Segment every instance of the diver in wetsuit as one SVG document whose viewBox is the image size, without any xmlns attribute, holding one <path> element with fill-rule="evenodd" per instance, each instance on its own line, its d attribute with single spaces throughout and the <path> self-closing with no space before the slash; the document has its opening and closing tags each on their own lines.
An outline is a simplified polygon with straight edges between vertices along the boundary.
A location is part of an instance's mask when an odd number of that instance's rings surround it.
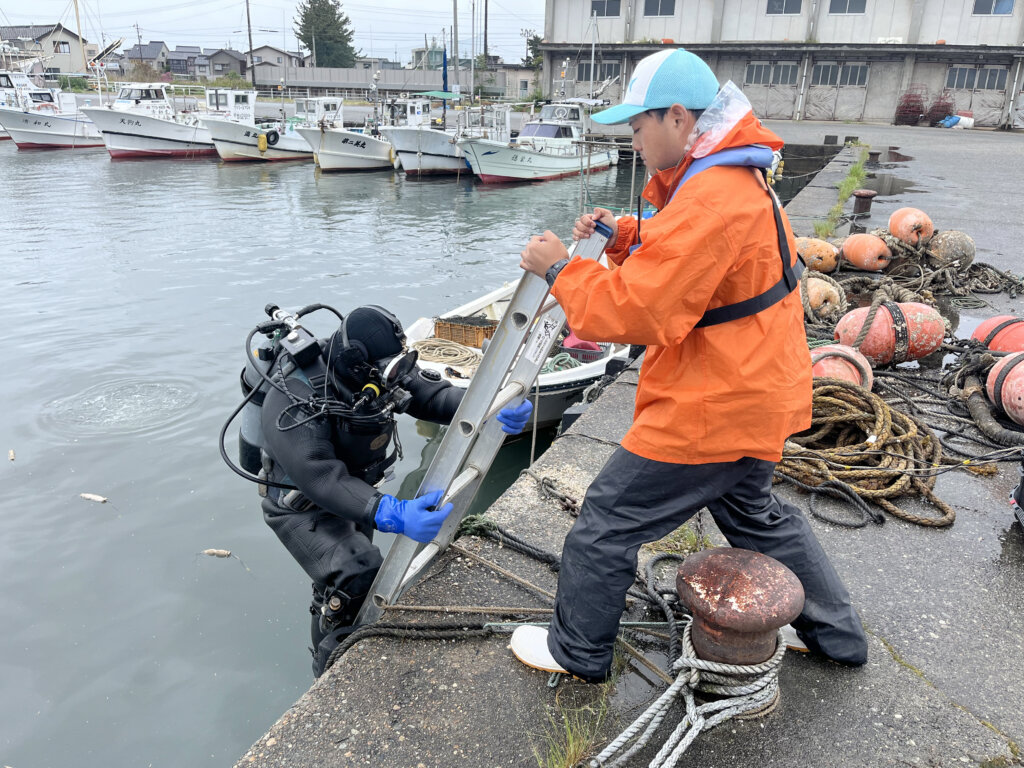
<svg viewBox="0 0 1024 768">
<path fill-rule="evenodd" d="M 278 356 L 269 373 L 276 386 L 267 390 L 261 415 L 264 438 L 262 476 L 274 483 L 296 486 L 296 491 L 269 486 L 262 504 L 265 521 L 313 581 L 312 617 L 313 673 L 319 678 L 333 649 L 353 630 L 355 618 L 383 560 L 371 537 L 374 530 L 404 534 L 422 543 L 433 539 L 453 505 L 436 508 L 442 492 L 429 493 L 412 500 L 400 500 L 375 489 L 400 453 L 395 427 L 395 413 L 407 412 L 415 418 L 445 424 L 450 423 L 464 394 L 434 372 L 414 367 L 414 356 L 403 366 L 394 364 L 406 355 L 402 326 L 390 311 L 367 305 L 351 312 L 331 337 L 320 342 L 321 353 L 301 367 L 286 351 Z M 522 432 L 532 408 L 528 400 L 517 407 L 507 406 L 497 417 L 508 434 Z M 395 377 L 394 368 L 401 367 L 403 373 Z"/>
</svg>

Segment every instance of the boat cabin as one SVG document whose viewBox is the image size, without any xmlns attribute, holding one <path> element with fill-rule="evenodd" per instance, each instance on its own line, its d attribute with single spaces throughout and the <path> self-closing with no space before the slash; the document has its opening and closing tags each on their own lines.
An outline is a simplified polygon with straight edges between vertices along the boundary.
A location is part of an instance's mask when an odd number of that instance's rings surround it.
<svg viewBox="0 0 1024 768">
<path fill-rule="evenodd" d="M 581 128 L 583 124 L 583 118 L 582 109 L 579 105 L 564 103 L 553 103 L 542 106 L 538 120 L 544 122 L 556 122 L 577 124 Z"/>
<path fill-rule="evenodd" d="M 252 90 L 237 90 L 211 89 L 206 91 L 206 108 L 208 112 L 223 116 L 235 121 L 250 124 L 255 124 L 255 110 L 256 92 Z"/>
<path fill-rule="evenodd" d="M 343 101 L 340 97 L 321 97 L 317 98 L 296 98 L 295 103 L 295 115 L 294 119 L 302 123 L 316 124 L 322 121 L 341 124 L 341 113 Z"/>
<path fill-rule="evenodd" d="M 116 99 L 109 107 L 115 111 L 140 113 L 160 117 L 172 117 L 175 110 L 167 91 L 169 86 L 164 83 L 125 83 L 120 85 Z"/>
<path fill-rule="evenodd" d="M 56 101 L 54 91 L 37 87 L 28 76 L 21 72 L 2 70 L 0 74 L 0 106 L 29 110 L 44 104 L 55 105 Z"/>
</svg>

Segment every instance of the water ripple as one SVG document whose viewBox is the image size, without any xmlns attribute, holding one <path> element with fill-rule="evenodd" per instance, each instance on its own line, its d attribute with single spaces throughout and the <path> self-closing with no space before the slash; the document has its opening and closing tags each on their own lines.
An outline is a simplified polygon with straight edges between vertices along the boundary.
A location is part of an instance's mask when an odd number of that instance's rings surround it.
<svg viewBox="0 0 1024 768">
<path fill-rule="evenodd" d="M 79 436 L 123 435 L 144 432 L 151 435 L 157 430 L 184 419 L 190 406 L 196 402 L 198 393 L 189 381 L 154 381 L 149 379 L 125 378 L 107 381 L 70 396 L 52 401 L 45 406 L 42 416 L 43 425 L 62 434 L 69 432 Z"/>
</svg>

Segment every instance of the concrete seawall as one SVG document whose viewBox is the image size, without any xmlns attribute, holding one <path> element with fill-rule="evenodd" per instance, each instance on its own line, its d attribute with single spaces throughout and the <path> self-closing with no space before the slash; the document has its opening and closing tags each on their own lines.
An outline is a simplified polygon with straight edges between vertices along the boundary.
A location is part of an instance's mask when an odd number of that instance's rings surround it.
<svg viewBox="0 0 1024 768">
<path fill-rule="evenodd" d="M 732 721 L 698 738 L 680 764 L 708 766 L 964 766 L 1003 766 L 1019 763 L 1024 739 L 1024 534 L 1013 521 L 1005 498 L 1018 479 L 1012 465 L 1004 465 L 996 478 L 980 478 L 960 472 L 942 474 L 935 491 L 960 513 L 952 528 L 932 531 L 889 517 L 884 525 L 850 530 L 812 519 L 813 528 L 849 587 L 869 634 L 869 664 L 852 670 L 807 656 L 787 655 L 779 678 L 783 697 L 774 712 L 760 720 Z M 449 640 L 374 637 L 355 645 L 239 759 L 238 766 L 532 766 L 547 748 L 550 729 L 563 730 L 561 714 L 593 705 L 586 719 L 595 723 L 603 688 L 570 681 L 549 689 L 547 675 L 520 665 L 507 648 L 508 634 Z M 897 147 L 915 159 L 878 169 L 916 185 L 913 193 L 876 198 L 868 229 L 884 225 L 891 210 L 910 204 L 928 211 L 939 229 L 964 229 L 976 239 L 980 260 L 1020 273 L 1024 224 L 1016 181 L 1024 177 L 1024 137 L 1010 134 L 857 125 L 770 123 L 787 142 L 820 143 L 824 134 L 855 134 L 875 148 Z M 461 538 L 402 600 L 404 606 L 439 610 L 389 611 L 383 621 L 400 624 L 471 626 L 512 620 L 507 609 L 548 609 L 558 576 L 538 561 L 485 539 L 469 536 Z M 565 493 L 579 500 L 631 423 L 637 371 L 626 370 L 531 469 L 538 477 L 551 477 Z M 488 510 L 488 517 L 539 548 L 558 553 L 574 518 L 553 500 L 542 497 L 536 478 L 524 475 Z M 595 742 L 602 746 L 665 688 L 663 681 L 632 660 L 609 695 Z M 858 155 L 847 148 L 787 208 L 798 234 L 808 234 L 836 200 L 835 186 Z M 1019 309 L 1019 302 L 1001 294 L 978 317 Z M 658 748 L 654 744 L 630 763 L 645 766 Z M 779 492 L 806 509 L 806 497 L 782 487 Z M 644 655 L 665 665 L 657 646 L 644 646 Z"/>
</svg>

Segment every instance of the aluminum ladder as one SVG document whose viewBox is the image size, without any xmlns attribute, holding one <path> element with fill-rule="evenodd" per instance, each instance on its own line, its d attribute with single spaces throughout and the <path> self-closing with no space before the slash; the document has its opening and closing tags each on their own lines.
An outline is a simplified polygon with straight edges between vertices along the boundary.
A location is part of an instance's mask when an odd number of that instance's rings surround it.
<svg viewBox="0 0 1024 768">
<path fill-rule="evenodd" d="M 454 507 L 432 542 L 421 544 L 403 535 L 397 536 L 381 567 L 356 619 L 357 624 L 372 623 L 411 586 L 436 557 L 450 545 L 472 500 L 506 436 L 494 416 L 507 405 L 520 403 L 527 396 L 559 335 L 565 321 L 564 311 L 549 293 L 549 287 L 544 279 L 526 271 L 521 279 L 476 371 L 450 426 L 423 478 L 416 496 L 440 489 L 445 490 L 441 505 L 451 502 Z M 575 241 L 569 253 L 599 260 L 611 233 L 610 228 L 598 222 L 598 230 L 587 239 Z"/>
</svg>

